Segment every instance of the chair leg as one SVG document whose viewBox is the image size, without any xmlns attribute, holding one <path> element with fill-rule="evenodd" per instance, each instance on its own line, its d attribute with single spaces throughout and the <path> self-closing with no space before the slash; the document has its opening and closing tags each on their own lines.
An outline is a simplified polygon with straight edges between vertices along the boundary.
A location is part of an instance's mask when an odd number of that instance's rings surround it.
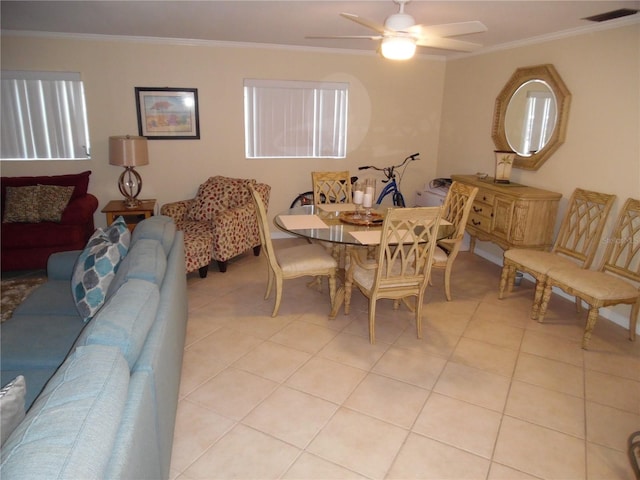
<svg viewBox="0 0 640 480">
<path fill-rule="evenodd" d="M 320 293 L 322 290 L 322 276 L 315 276 L 312 280 L 307 283 L 307 287 L 312 288 L 310 287 L 315 287 Z"/>
<path fill-rule="evenodd" d="M 541 304 L 545 288 L 546 282 L 546 278 L 542 277 L 543 278 L 536 278 L 536 282 L 534 298 L 531 311 L 531 319 L 537 320 L 539 317 L 540 304 Z"/>
<path fill-rule="evenodd" d="M 629 339 L 634 342 L 636 338 L 636 327 L 638 319 L 638 315 L 640 311 L 640 298 L 638 298 L 632 307 L 630 315 L 629 328 Z"/>
<path fill-rule="evenodd" d="M 416 314 L 415 316 L 416 326 L 416 333 L 418 339 L 422 339 L 422 306 L 424 298 L 424 291 L 416 297 L 416 306 L 415 310 Z"/>
<path fill-rule="evenodd" d="M 498 298 L 503 300 L 505 291 L 508 281 L 510 274 L 510 270 L 512 267 L 505 262 L 505 263 L 502 269 L 499 287 L 499 293 Z"/>
<path fill-rule="evenodd" d="M 454 259 L 449 259 L 446 265 L 444 277 L 445 295 L 447 301 L 452 301 L 451 289 L 450 282 L 452 268 Z"/>
<path fill-rule="evenodd" d="M 218 266 L 221 273 L 225 273 L 227 270 L 227 261 L 217 261 Z"/>
<path fill-rule="evenodd" d="M 282 297 L 283 282 L 281 278 L 277 278 L 275 279 L 276 283 L 276 287 L 275 302 L 274 309 L 272 313 L 272 317 L 276 317 L 278 313 Z"/>
<path fill-rule="evenodd" d="M 552 285 L 545 285 L 543 291 L 542 298 L 539 305 L 537 321 L 541 323 L 544 321 L 544 318 L 552 292 Z"/>
<path fill-rule="evenodd" d="M 254 256 L 259 256 L 261 251 L 261 245 L 256 245 L 258 246 L 253 247 L 253 250 Z"/>
<path fill-rule="evenodd" d="M 373 298 L 369 298 L 369 329 L 370 343 L 375 345 L 375 324 L 376 304 L 376 300 Z"/>
<path fill-rule="evenodd" d="M 352 282 L 347 281 L 344 286 L 344 315 L 348 315 L 350 312 L 350 304 L 353 286 Z"/>
<path fill-rule="evenodd" d="M 582 348 L 586 350 L 588 345 L 599 314 L 599 308 L 594 307 L 590 307 L 587 317 L 587 321 L 583 337 L 582 344 Z"/>
<path fill-rule="evenodd" d="M 269 266 L 268 271 L 268 279 L 267 286 L 264 299 L 267 300 L 270 295 L 273 285 L 275 275 L 271 268 Z"/>
<path fill-rule="evenodd" d="M 198 270 L 200 278 L 205 278 L 207 277 L 208 269 L 208 265 L 201 267 Z"/>
<path fill-rule="evenodd" d="M 415 312 L 416 307 L 410 303 L 409 304 L 408 298 L 410 297 L 403 297 L 401 300 L 402 303 L 407 307 L 410 312 Z M 417 306 L 417 303 L 416 304 Z"/>
<path fill-rule="evenodd" d="M 331 274 L 330 273 L 329 278 L 329 280 L 328 278 L 330 299 L 332 307 L 333 307 L 336 297 L 336 276 L 335 272 Z"/>
</svg>

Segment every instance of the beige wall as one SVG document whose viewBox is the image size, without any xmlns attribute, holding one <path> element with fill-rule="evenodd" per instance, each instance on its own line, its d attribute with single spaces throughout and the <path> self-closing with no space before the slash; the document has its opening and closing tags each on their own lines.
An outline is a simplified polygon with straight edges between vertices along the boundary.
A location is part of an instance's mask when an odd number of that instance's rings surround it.
<svg viewBox="0 0 640 480">
<path fill-rule="evenodd" d="M 572 95 L 565 143 L 536 171 L 512 169 L 512 181 L 563 193 L 558 225 L 572 190 L 578 187 L 616 194 L 618 198 L 612 217 L 627 197 L 640 198 L 640 25 L 635 25 L 613 30 L 606 30 L 550 42 L 451 61 L 447 65 L 437 176 L 448 176 L 453 173 L 494 172 L 493 143 L 491 133 L 495 99 L 514 71 L 519 67 L 549 63 L 555 66 Z M 501 251 L 491 244 L 482 244 L 478 246 L 488 254 L 501 259 Z"/>
<path fill-rule="evenodd" d="M 108 164 L 108 139 L 110 135 L 137 134 L 134 86 L 198 88 L 201 140 L 155 140 L 149 142 L 150 165 L 137 169 L 143 178 L 143 198 L 158 198 L 161 203 L 193 197 L 199 184 L 213 175 L 255 178 L 272 186 L 270 214 L 286 209 L 296 194 L 311 189 L 311 170 L 347 170 L 357 175 L 357 166 L 372 164 L 383 166 L 403 159 L 408 155 L 420 151 L 422 161 L 411 164 L 402 185 L 413 201 L 415 191 L 435 175 L 446 62 L 436 59 L 422 59 L 406 63 L 390 63 L 375 55 L 339 54 L 277 49 L 174 45 L 94 40 L 78 40 L 52 38 L 2 37 L 2 69 L 64 70 L 81 72 L 86 92 L 92 148 L 92 161 L 71 162 L 2 162 L 2 175 L 26 175 L 53 174 L 92 169 L 90 191 L 100 199 L 100 209 L 111 199 L 120 197 L 116 183 L 121 170 Z M 299 159 L 247 160 L 244 155 L 243 104 L 243 78 L 345 81 L 350 83 L 348 154 L 346 159 Z M 97 212 L 96 225 L 105 224 L 104 215 Z"/>
</svg>

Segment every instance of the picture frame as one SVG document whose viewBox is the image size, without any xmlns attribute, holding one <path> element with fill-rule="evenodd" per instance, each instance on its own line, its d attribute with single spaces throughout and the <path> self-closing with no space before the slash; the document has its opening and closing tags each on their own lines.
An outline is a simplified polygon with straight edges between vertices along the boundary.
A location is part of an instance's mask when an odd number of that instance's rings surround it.
<svg viewBox="0 0 640 480">
<path fill-rule="evenodd" d="M 135 92 L 139 135 L 151 140 L 175 140 L 200 139 L 198 103 L 198 92 L 196 88 L 169 88 L 135 87 Z"/>
</svg>

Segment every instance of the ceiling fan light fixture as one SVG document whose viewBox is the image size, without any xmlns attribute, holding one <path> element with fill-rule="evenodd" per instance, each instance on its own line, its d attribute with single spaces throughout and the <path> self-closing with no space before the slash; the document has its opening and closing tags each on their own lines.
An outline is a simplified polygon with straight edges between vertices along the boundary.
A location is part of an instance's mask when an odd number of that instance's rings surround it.
<svg viewBox="0 0 640 480">
<path fill-rule="evenodd" d="M 393 60 L 406 60 L 411 58 L 415 55 L 416 45 L 415 39 L 408 37 L 386 37 L 382 39 L 381 50 L 383 57 Z"/>
</svg>

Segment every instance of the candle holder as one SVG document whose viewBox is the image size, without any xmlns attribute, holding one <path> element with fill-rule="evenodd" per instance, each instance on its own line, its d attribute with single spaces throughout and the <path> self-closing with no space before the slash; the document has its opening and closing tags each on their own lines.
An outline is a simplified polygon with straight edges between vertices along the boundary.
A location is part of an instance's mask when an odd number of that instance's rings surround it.
<svg viewBox="0 0 640 480">
<path fill-rule="evenodd" d="M 365 210 L 365 217 L 369 218 L 372 216 L 371 213 L 372 208 L 375 197 L 376 187 L 376 179 L 366 179 L 364 185 L 363 206 Z"/>
<path fill-rule="evenodd" d="M 356 182 L 353 188 L 353 202 L 355 205 L 355 213 L 353 216 L 354 219 L 361 219 L 362 217 L 360 211 L 362 207 L 365 187 L 362 182 Z"/>
</svg>

